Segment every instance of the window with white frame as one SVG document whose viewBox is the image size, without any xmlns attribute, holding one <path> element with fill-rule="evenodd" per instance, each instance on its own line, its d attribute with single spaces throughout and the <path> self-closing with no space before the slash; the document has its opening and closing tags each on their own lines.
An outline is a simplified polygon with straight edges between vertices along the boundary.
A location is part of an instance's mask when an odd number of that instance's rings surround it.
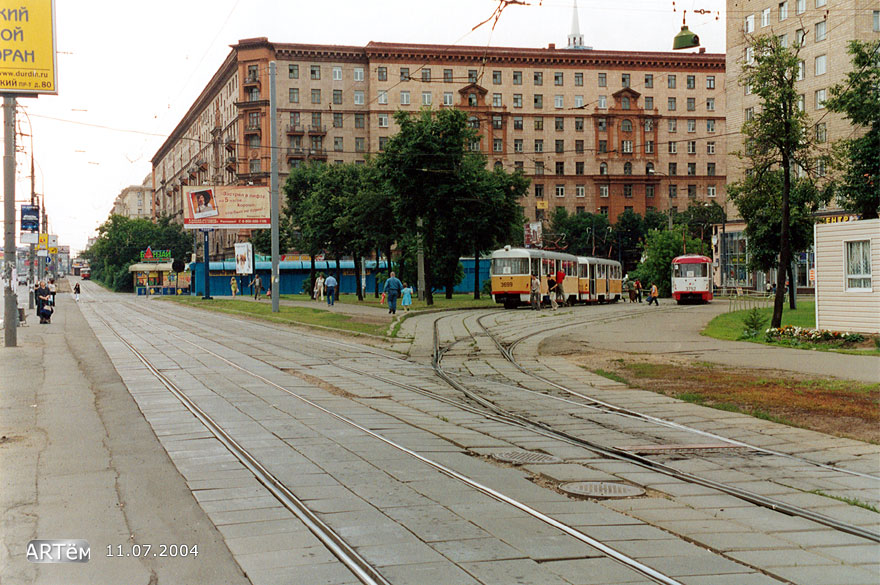
<svg viewBox="0 0 880 585">
<path fill-rule="evenodd" d="M 707 111 L 714 111 L 715 109 L 715 98 L 707 98 L 706 105 Z"/>
<path fill-rule="evenodd" d="M 696 120 L 694 119 L 688 119 L 687 122 L 687 132 L 691 133 L 696 131 Z"/>
<path fill-rule="evenodd" d="M 712 141 L 711 142 L 707 142 L 707 154 L 715 154 L 715 143 L 716 142 Z"/>
<path fill-rule="evenodd" d="M 622 144 L 622 152 L 626 154 L 632 153 L 633 151 L 633 141 L 631 140 L 623 140 L 621 144 Z"/>
<path fill-rule="evenodd" d="M 599 95 L 598 98 L 598 102 L 597 107 L 600 109 L 606 109 L 607 107 L 607 96 L 603 95 Z"/>
<path fill-rule="evenodd" d="M 826 5 L 826 1 L 828 0 L 815 0 L 815 7 L 818 8 L 823 7 Z"/>
<path fill-rule="evenodd" d="M 806 8 L 806 0 L 796 0 L 796 14 L 801 14 L 805 12 Z"/>
<path fill-rule="evenodd" d="M 788 1 L 786 1 L 779 3 L 778 6 L 779 21 L 785 21 L 788 17 Z"/>
<path fill-rule="evenodd" d="M 761 18 L 761 27 L 765 27 L 770 25 L 770 20 L 771 8 L 767 8 L 762 11 Z"/>
<path fill-rule="evenodd" d="M 516 108 L 522 108 L 523 102 L 522 94 L 514 94 L 513 97 L 513 107 Z"/>
<path fill-rule="evenodd" d="M 332 78 L 335 82 L 336 81 L 342 80 L 342 68 L 340 67 L 334 66 L 332 69 Z"/>
<path fill-rule="evenodd" d="M 654 151 L 654 141 L 652 140 L 647 140 L 645 143 L 645 153 L 648 154 L 652 154 Z"/>
<path fill-rule="evenodd" d="M 803 80 L 805 77 L 805 61 L 799 59 L 798 64 L 798 69 L 796 79 L 798 81 Z"/>
<path fill-rule="evenodd" d="M 565 197 L 565 186 L 560 184 L 556 184 L 555 189 L 556 197 L 560 198 Z"/>
<path fill-rule="evenodd" d="M 377 103 L 381 105 L 387 105 L 388 103 L 388 97 L 387 90 L 379 90 L 377 96 Z"/>
<path fill-rule="evenodd" d="M 815 58 L 815 75 L 822 75 L 826 73 L 826 55 L 820 55 Z"/>
<path fill-rule="evenodd" d="M 753 32 L 755 27 L 755 17 L 753 14 L 746 17 L 744 23 L 744 33 L 748 34 Z M 669 86 L 674 88 L 674 85 Z"/>
<path fill-rule="evenodd" d="M 676 154 L 677 152 L 677 142 L 673 141 L 669 141 L 671 142 L 668 142 L 668 153 L 671 154 Z"/>
<path fill-rule="evenodd" d="M 410 92 L 408 91 L 401 91 L 400 96 L 400 101 L 401 105 L 408 105 L 411 103 L 410 100 Z"/>
<path fill-rule="evenodd" d="M 554 98 L 554 104 L 555 108 L 560 109 L 564 107 L 564 99 L 562 95 L 555 95 Z"/>
<path fill-rule="evenodd" d="M 503 151 L 503 140 L 499 138 L 495 138 L 494 140 L 493 138 L 493 152 L 498 153 L 504 152 Z"/>
<path fill-rule="evenodd" d="M 356 90 L 354 93 L 354 104 L 357 105 L 364 105 L 365 101 L 365 96 L 364 91 L 360 90 Z"/>
<path fill-rule="evenodd" d="M 355 83 L 356 82 L 363 82 L 364 80 L 364 68 L 362 67 L 355 67 L 354 70 L 353 75 Z"/>
<path fill-rule="evenodd" d="M 799 94 L 797 100 L 797 105 L 798 111 L 802 112 L 805 111 L 805 95 L 803 94 Z"/>
<path fill-rule="evenodd" d="M 575 95 L 574 102 L 574 107 L 577 108 L 582 108 L 584 105 L 584 96 L 582 95 Z"/>
<path fill-rule="evenodd" d="M 677 120 L 673 118 L 674 119 L 668 119 L 668 131 L 671 132 L 676 132 L 677 130 Z"/>
<path fill-rule="evenodd" d="M 585 185 L 581 184 L 577 184 L 579 185 L 576 185 L 576 197 L 581 198 L 585 197 Z"/>
<path fill-rule="evenodd" d="M 825 109 L 826 93 L 825 89 L 815 90 L 815 109 Z"/>
<path fill-rule="evenodd" d="M 712 198 L 716 197 L 716 186 L 712 185 L 708 185 L 710 186 L 707 186 L 707 197 Z"/>
<path fill-rule="evenodd" d="M 688 154 L 696 154 L 696 141 L 692 140 L 687 142 L 687 150 Z"/>
<path fill-rule="evenodd" d="M 443 97 L 443 105 L 446 106 L 452 106 L 453 104 L 453 93 L 451 92 L 444 92 Z"/>
<path fill-rule="evenodd" d="M 493 93 L 492 104 L 493 107 L 501 107 L 502 105 L 502 94 L 500 93 Z"/>
<path fill-rule="evenodd" d="M 386 113 L 379 113 L 378 116 L 378 127 L 383 128 L 388 128 L 389 124 L 389 115 Z"/>
<path fill-rule="evenodd" d="M 605 198 L 609 197 L 610 185 L 606 184 L 600 184 L 599 187 L 599 196 L 603 198 Z"/>
<path fill-rule="evenodd" d="M 818 42 L 827 39 L 827 24 L 824 20 L 815 24 L 815 36 L 814 40 Z"/>
<path fill-rule="evenodd" d="M 422 105 L 428 106 L 432 104 L 432 93 L 430 92 L 422 92 Z"/>
<path fill-rule="evenodd" d="M 863 240 L 861 241 L 851 241 L 845 242 L 846 282 L 846 291 L 872 291 L 871 268 L 871 253 L 869 240 Z"/>
<path fill-rule="evenodd" d="M 715 120 L 713 119 L 709 119 L 706 121 L 707 131 L 707 132 L 714 133 L 715 131 Z"/>
</svg>

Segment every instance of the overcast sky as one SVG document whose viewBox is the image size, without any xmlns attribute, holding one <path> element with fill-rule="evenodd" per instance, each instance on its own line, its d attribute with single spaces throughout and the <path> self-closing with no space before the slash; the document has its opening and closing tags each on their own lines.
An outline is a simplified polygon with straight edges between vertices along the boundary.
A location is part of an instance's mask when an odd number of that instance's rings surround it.
<svg viewBox="0 0 880 585">
<path fill-rule="evenodd" d="M 56 0 L 57 96 L 19 99 L 18 126 L 28 136 L 33 128 L 37 193 L 44 193 L 52 232 L 59 234 L 59 243 L 79 251 L 107 216 L 117 194 L 127 186 L 140 184 L 151 171 L 150 160 L 239 39 L 263 36 L 274 42 L 361 45 L 371 41 L 460 45 L 531 47 L 565 46 L 571 26 L 573 0 L 524 0 L 528 5 L 507 5 L 493 30 L 491 21 L 472 32 L 474 26 L 493 15 L 498 0 L 154 0 L 147 2 L 110 0 Z M 588 47 L 609 50 L 669 51 L 681 24 L 683 8 L 688 10 L 688 25 L 701 39 L 708 52 L 724 53 L 724 0 L 629 0 L 613 3 L 597 0 L 578 0 L 580 27 Z M 19 138 L 17 164 L 17 206 L 30 199 L 30 137 Z M 707 15 L 693 14 L 695 8 L 713 11 Z"/>
</svg>

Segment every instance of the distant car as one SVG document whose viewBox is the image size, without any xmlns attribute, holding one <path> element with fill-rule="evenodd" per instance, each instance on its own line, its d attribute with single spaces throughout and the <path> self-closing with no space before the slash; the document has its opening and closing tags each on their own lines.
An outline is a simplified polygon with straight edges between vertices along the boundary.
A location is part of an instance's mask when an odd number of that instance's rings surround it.
<svg viewBox="0 0 880 585">
<path fill-rule="evenodd" d="M 18 279 L 19 284 L 22 285 L 26 285 L 27 283 L 28 277 L 25 275 L 20 275 Z"/>
</svg>

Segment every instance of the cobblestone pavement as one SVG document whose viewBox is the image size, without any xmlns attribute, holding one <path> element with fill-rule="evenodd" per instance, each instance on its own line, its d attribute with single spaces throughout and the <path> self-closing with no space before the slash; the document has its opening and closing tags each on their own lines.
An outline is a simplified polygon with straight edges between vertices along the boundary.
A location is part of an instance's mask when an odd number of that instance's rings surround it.
<svg viewBox="0 0 880 585">
<path fill-rule="evenodd" d="M 653 579 L 610 558 L 584 540 L 594 539 L 676 582 L 688 584 L 877 583 L 880 559 L 877 543 L 814 522 L 761 508 L 731 496 L 620 461 L 487 415 L 438 378 L 430 367 L 434 321 L 446 351 L 443 367 L 505 408 L 529 413 L 556 428 L 614 446 L 714 443 L 718 441 L 675 427 L 588 408 L 590 399 L 565 396 L 514 368 L 500 354 L 476 319 L 509 342 L 537 328 L 548 331 L 520 342 L 515 350 L 527 367 L 593 398 L 717 436 L 735 438 L 779 453 L 757 456 L 738 449 L 708 451 L 696 457 L 665 454 L 663 461 L 876 531 L 878 514 L 827 496 L 877 503 L 878 448 L 680 402 L 599 379 L 559 358 L 537 356 L 542 339 L 625 317 L 622 306 L 567 309 L 541 318 L 528 312 L 476 311 L 417 316 L 404 321 L 405 340 L 391 351 L 312 332 L 106 293 L 89 283 L 79 308 L 128 390 L 203 513 L 220 534 L 232 558 L 253 583 L 355 583 L 356 579 L 287 508 L 283 507 L 134 356 L 117 334 L 135 347 L 371 563 L 392 583 L 532 583 L 536 584 L 655 583 Z M 647 490 L 641 496 L 614 500 L 573 498 L 558 488 L 568 481 L 606 481 Z M 557 457 L 554 463 L 511 466 L 495 456 L 518 449 Z M 486 490 L 464 482 L 456 474 L 470 478 Z M 533 508 L 553 522 L 527 514 Z M 516 499 L 518 507 L 492 493 Z"/>
</svg>

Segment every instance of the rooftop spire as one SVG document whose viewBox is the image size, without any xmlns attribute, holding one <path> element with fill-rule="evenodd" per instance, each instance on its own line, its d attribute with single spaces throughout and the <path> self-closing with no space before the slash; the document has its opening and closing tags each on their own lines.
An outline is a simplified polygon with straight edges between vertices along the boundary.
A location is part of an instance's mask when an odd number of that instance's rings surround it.
<svg viewBox="0 0 880 585">
<path fill-rule="evenodd" d="M 579 29 L 579 20 L 577 0 L 573 0 L 573 6 L 572 19 L 571 32 L 568 36 L 568 49 L 587 49 L 584 44 L 584 38 Z"/>
</svg>

